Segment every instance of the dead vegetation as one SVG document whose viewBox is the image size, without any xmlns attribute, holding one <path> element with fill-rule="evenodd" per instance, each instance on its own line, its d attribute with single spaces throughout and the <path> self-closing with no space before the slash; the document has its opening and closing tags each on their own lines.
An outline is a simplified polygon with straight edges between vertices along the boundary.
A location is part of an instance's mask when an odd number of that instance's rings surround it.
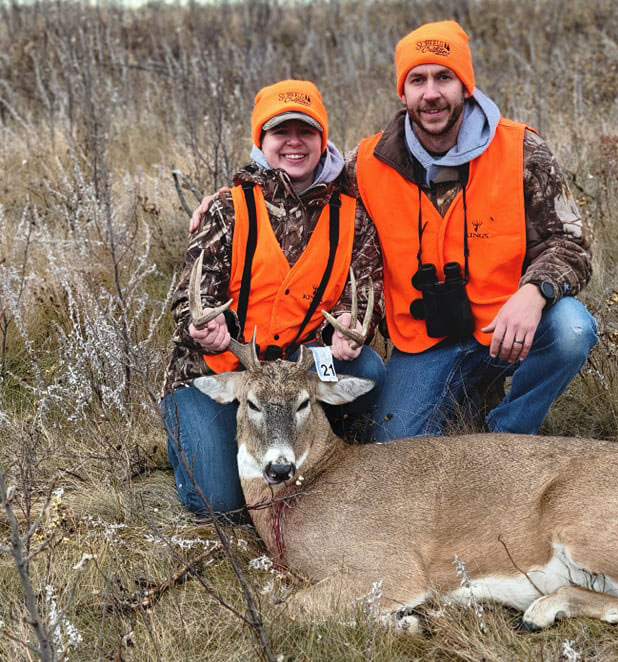
<svg viewBox="0 0 618 662">
<path fill-rule="evenodd" d="M 618 135 L 618 16 L 611 1 L 415 0 L 288 2 L 268 0 L 166 6 L 155 3 L 130 12 L 114 4 L 42 0 L 0 4 L 0 402 L 1 466 L 4 479 L 4 514 L 0 519 L 0 660 L 35 660 L 48 637 L 48 659 L 99 660 L 466 660 L 614 660 L 618 655 L 614 629 L 582 619 L 560 624 L 539 636 L 518 633 L 516 615 L 504 609 L 455 608 L 437 601 L 426 613 L 426 637 L 398 639 L 371 620 L 371 586 L 354 611 L 335 622 L 308 624 L 292 622 L 279 602 L 294 581 L 269 565 L 251 526 L 226 527 L 225 533 L 244 580 L 240 579 L 213 528 L 193 519 L 177 501 L 158 414 L 158 399 L 171 325 L 167 312 L 170 292 L 186 246 L 187 220 L 175 194 L 171 171 L 176 166 L 189 175 L 200 191 L 215 191 L 248 158 L 250 112 L 257 89 L 283 77 L 313 78 L 323 91 L 335 142 L 345 151 L 382 126 L 397 106 L 392 57 L 396 40 L 421 22 L 455 17 L 472 36 L 478 86 L 496 100 L 504 115 L 532 124 L 548 140 L 567 173 L 593 239 L 595 275 L 582 298 L 599 319 L 600 341 L 584 370 L 553 408 L 542 432 L 618 439 L 617 289 Z M 11 536 L 20 538 L 33 598 L 29 608 L 11 547 Z M 247 608 L 242 581 L 248 584 L 261 619 L 261 634 Z"/>
</svg>

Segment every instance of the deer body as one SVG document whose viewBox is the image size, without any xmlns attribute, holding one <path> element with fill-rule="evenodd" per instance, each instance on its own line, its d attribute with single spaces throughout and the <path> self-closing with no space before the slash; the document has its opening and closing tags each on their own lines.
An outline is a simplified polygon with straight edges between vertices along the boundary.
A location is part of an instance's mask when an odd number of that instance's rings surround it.
<svg viewBox="0 0 618 662">
<path fill-rule="evenodd" d="M 407 629 L 417 627 L 416 617 L 405 613 L 437 591 L 459 601 L 490 599 L 524 611 L 524 624 L 532 628 L 544 627 L 563 615 L 583 614 L 618 623 L 618 495 L 618 450 L 614 443 L 564 438 L 486 434 L 401 440 L 386 444 L 348 445 L 333 434 L 318 400 L 335 404 L 350 401 L 372 386 L 365 380 L 344 377 L 336 384 L 321 383 L 303 358 L 298 365 L 282 361 L 258 364 L 248 371 L 197 379 L 195 385 L 218 401 L 238 400 L 239 471 L 247 505 L 268 504 L 272 507 L 251 510 L 251 516 L 272 557 L 315 584 L 293 596 L 290 604 L 312 616 L 323 616 L 342 604 L 351 604 L 369 592 L 374 582 L 382 582 L 382 606 L 394 625 Z M 463 586 L 454 563 L 456 557 L 464 563 L 468 580 Z"/>
<path fill-rule="evenodd" d="M 519 435 L 487 434 L 401 440 L 380 445 L 348 446 L 332 432 L 319 402 L 341 406 L 372 389 L 372 381 L 343 376 L 338 382 L 321 382 L 312 370 L 312 355 L 301 346 L 298 363 L 258 361 L 254 337 L 250 346 L 232 340 L 229 347 L 247 370 L 198 378 L 193 384 L 219 403 L 238 401 L 237 426 L 239 476 L 252 518 L 273 559 L 315 583 L 288 601 L 292 608 L 317 617 L 365 596 L 378 582 L 387 623 L 411 632 L 419 621 L 410 611 L 437 590 L 455 600 L 493 600 L 524 611 L 523 624 L 532 629 L 545 627 L 561 616 L 586 615 L 613 623 L 618 623 L 618 446 L 609 442 Z M 207 312 L 201 306 L 199 285 L 202 255 L 193 267 L 188 298 L 194 326 L 203 327 L 231 302 Z M 367 310 L 360 334 L 326 315 L 333 325 L 359 346 L 366 340 L 369 314 Z M 351 326 L 357 325 L 355 295 Z"/>
<path fill-rule="evenodd" d="M 586 588 L 617 588 L 618 562 L 610 557 L 618 542 L 618 528 L 609 521 L 602 521 L 587 509 L 599 505 L 602 513 L 616 485 L 599 490 L 597 474 L 613 466 L 613 476 L 618 476 L 616 449 L 603 445 L 594 459 L 587 456 L 586 469 L 595 469 L 595 480 L 577 480 L 579 458 L 591 450 L 584 444 L 562 440 L 485 435 L 448 439 L 407 440 L 379 446 L 354 446 L 344 449 L 284 513 L 283 534 L 285 561 L 292 568 L 314 581 L 322 581 L 343 567 L 353 569 L 346 579 L 358 598 L 367 593 L 373 582 L 382 581 L 385 607 L 418 606 L 434 589 L 466 602 L 471 591 L 476 599 L 492 599 L 524 611 L 540 594 L 515 566 L 525 571 L 540 590 L 547 594 L 578 579 Z M 454 564 L 455 555 L 464 562 L 472 584 L 470 590 L 461 588 Z M 260 533 L 267 541 L 273 524 L 264 516 L 264 521 L 255 520 Z M 605 555 L 589 549 L 590 540 L 602 536 L 605 540 Z M 485 467 L 496 465 L 496 457 L 505 461 L 498 471 L 486 472 Z M 581 494 L 590 495 L 582 505 Z M 270 490 L 261 495 L 270 499 Z M 541 464 L 546 471 L 534 470 Z M 571 534 L 574 527 L 580 536 Z"/>
</svg>

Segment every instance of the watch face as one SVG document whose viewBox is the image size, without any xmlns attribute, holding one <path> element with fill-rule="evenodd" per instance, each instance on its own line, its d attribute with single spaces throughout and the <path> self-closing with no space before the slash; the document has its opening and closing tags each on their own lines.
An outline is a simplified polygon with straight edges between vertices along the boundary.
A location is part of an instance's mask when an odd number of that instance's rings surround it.
<svg viewBox="0 0 618 662">
<path fill-rule="evenodd" d="M 554 300 L 555 296 L 555 289 L 552 283 L 547 281 L 543 281 L 540 285 L 540 289 L 543 296 L 550 302 Z"/>
</svg>

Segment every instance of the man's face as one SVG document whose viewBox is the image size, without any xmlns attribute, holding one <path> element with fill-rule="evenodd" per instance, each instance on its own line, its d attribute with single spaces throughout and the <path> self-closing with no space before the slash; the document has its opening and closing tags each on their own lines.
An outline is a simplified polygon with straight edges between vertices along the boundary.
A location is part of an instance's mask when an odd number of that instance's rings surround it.
<svg viewBox="0 0 618 662">
<path fill-rule="evenodd" d="M 449 68 L 435 64 L 425 64 L 412 68 L 405 77 L 403 92 L 401 99 L 407 110 L 411 120 L 417 127 L 419 138 L 422 143 L 425 136 L 432 143 L 437 139 L 455 144 L 460 126 L 463 120 L 463 112 L 465 101 L 470 95 L 454 72 Z"/>
</svg>

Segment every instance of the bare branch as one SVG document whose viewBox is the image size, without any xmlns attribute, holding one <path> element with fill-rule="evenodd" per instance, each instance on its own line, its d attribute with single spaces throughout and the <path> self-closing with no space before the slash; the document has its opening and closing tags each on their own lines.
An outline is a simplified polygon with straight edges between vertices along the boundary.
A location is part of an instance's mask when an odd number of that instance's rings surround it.
<svg viewBox="0 0 618 662">
<path fill-rule="evenodd" d="M 505 543 L 499 534 L 498 540 L 503 546 L 508 557 L 512 564 L 514 568 L 524 576 L 532 586 L 541 596 L 546 594 L 542 591 L 541 591 L 525 571 L 524 571 L 516 564 Z"/>
<path fill-rule="evenodd" d="M 229 540 L 224 531 L 218 517 L 194 476 L 193 469 L 181 446 L 179 438 L 175 438 L 175 442 L 177 453 L 190 480 L 205 508 L 214 527 L 223 549 L 242 588 L 246 606 L 250 616 L 242 619 L 249 624 L 259 645 L 263 657 L 270 662 L 277 662 L 271 649 L 254 595 L 241 569 L 231 548 Z M 204 583 L 198 573 L 191 571 L 201 584 Z"/>
<path fill-rule="evenodd" d="M 183 182 L 191 191 L 199 204 L 201 201 L 203 196 L 199 194 L 188 177 L 177 168 L 173 168 L 172 173 L 176 190 L 182 206 L 186 213 L 191 217 L 193 212 L 186 201 L 179 180 L 179 176 L 183 181 Z"/>
<path fill-rule="evenodd" d="M 51 633 L 47 631 L 38 610 L 36 595 L 30 578 L 28 566 L 28 559 L 24 554 L 24 540 L 33 533 L 32 527 L 24 537 L 20 537 L 19 525 L 9 499 L 7 497 L 7 490 L 4 475 L 0 472 L 0 497 L 8 519 L 10 529 L 11 551 L 24 592 L 26 607 L 30 616 L 29 622 L 35 632 L 39 646 L 38 653 L 42 662 L 50 662 L 54 659 L 53 648 L 51 640 Z M 41 518 L 36 518 L 39 523 Z"/>
</svg>

